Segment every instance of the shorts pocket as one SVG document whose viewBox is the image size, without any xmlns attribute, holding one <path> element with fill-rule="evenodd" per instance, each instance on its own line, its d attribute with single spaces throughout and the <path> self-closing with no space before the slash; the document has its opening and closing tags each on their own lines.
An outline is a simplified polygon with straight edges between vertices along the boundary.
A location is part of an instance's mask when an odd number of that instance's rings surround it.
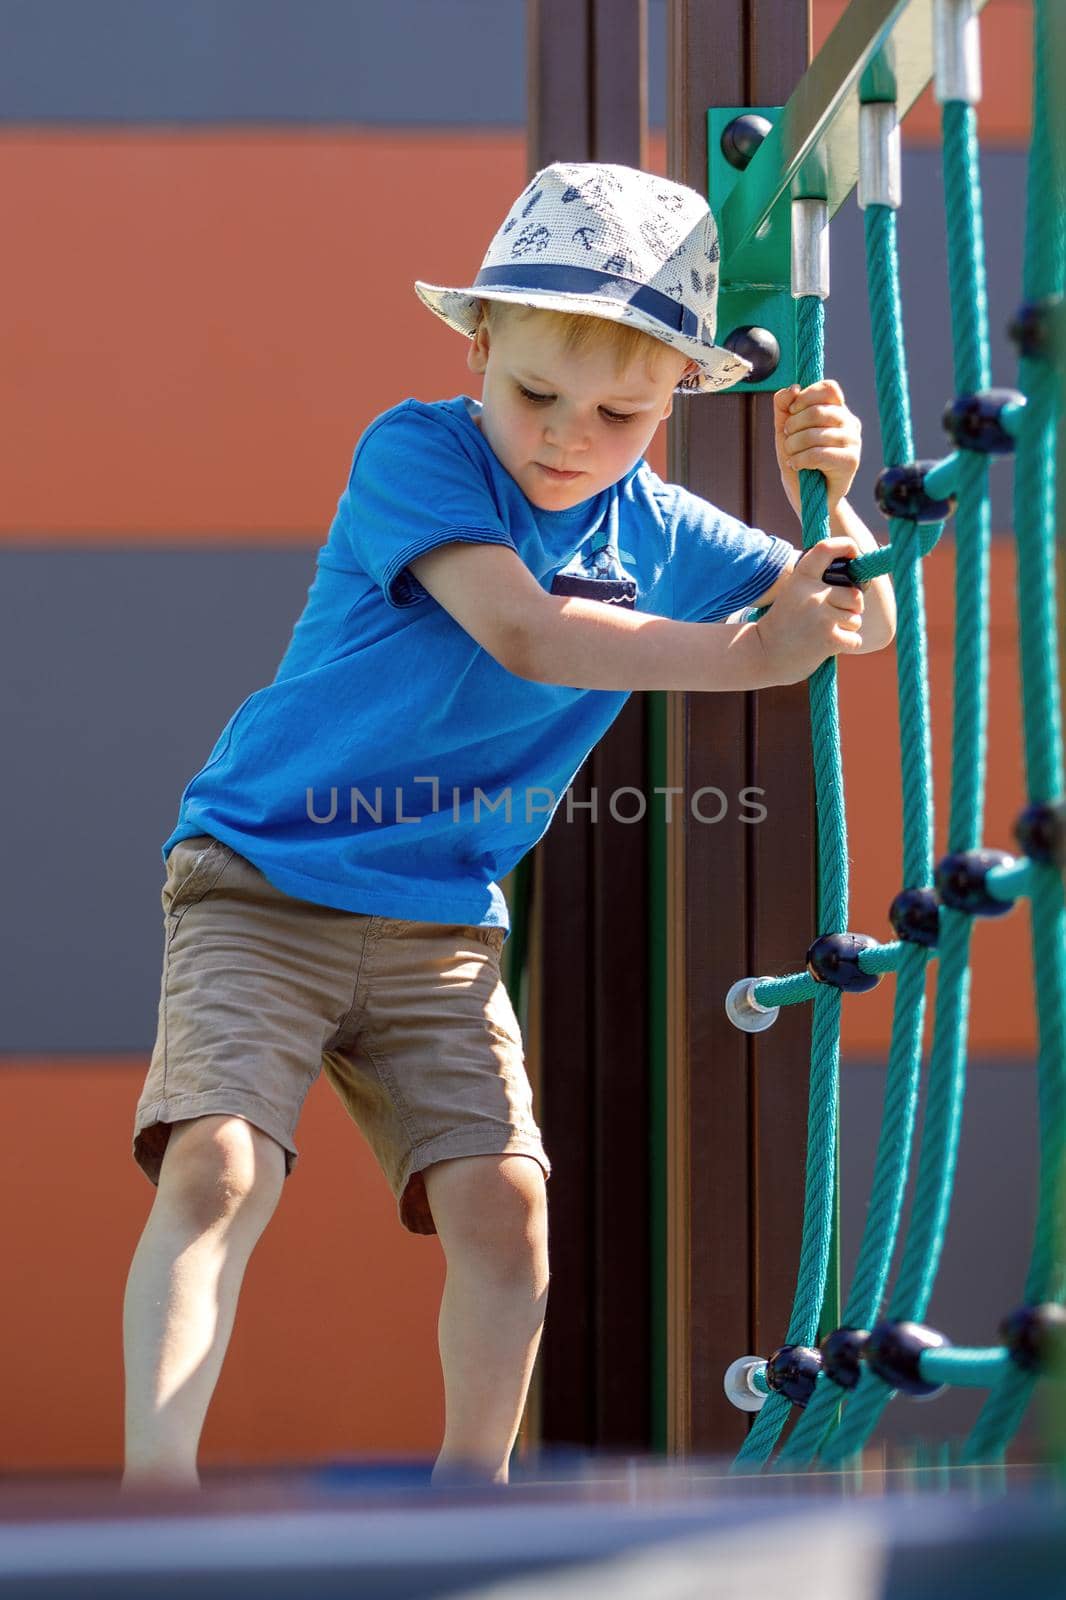
<svg viewBox="0 0 1066 1600">
<path fill-rule="evenodd" d="M 235 854 L 233 849 L 211 836 L 203 835 L 182 840 L 172 848 L 167 861 L 167 877 L 161 895 L 163 910 L 167 916 L 203 898 L 217 882 L 225 867 Z"/>
</svg>

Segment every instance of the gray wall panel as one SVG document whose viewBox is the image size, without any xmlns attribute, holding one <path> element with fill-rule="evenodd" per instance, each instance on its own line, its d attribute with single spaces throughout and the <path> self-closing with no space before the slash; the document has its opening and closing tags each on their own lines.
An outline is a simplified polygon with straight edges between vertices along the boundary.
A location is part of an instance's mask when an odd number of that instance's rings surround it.
<svg viewBox="0 0 1066 1600">
<path fill-rule="evenodd" d="M 200 768 L 230 714 L 251 691 L 272 679 L 313 576 L 314 549 L 7 550 L 0 556 L 6 787 L 4 888 L 6 913 L 0 924 L 3 1002 L 0 1012 L 0 1053 L 149 1051 L 154 1038 L 162 953 L 161 846 L 173 828 L 184 783 Z"/>
<path fill-rule="evenodd" d="M 526 115 L 524 0 L 185 0 L 181 7 L 154 0 L 0 0 L 0 121 L 280 121 L 523 125 Z M 666 0 L 650 0 L 648 9 L 649 121 L 654 128 L 665 125 Z"/>
<path fill-rule="evenodd" d="M 1021 1301 L 1035 1216 L 1038 1145 L 1035 1071 L 1032 1062 L 975 1061 L 970 1064 L 955 1195 L 936 1287 L 926 1320 L 958 1345 L 994 1345 L 999 1320 Z M 882 1064 L 845 1061 L 842 1074 L 841 1113 L 842 1270 L 845 1297 L 858 1251 L 877 1146 L 886 1073 Z M 960 1438 L 973 1422 L 982 1402 L 983 1391 L 949 1390 L 933 1401 L 917 1403 L 898 1396 L 888 1409 L 881 1429 L 883 1436 L 901 1442 Z M 1038 1408 L 1033 1406 L 1025 1430 L 1030 1437 L 1038 1426 Z M 1024 923 L 1017 922 L 1018 938 L 1026 938 Z"/>
<path fill-rule="evenodd" d="M 0 121 L 269 122 L 522 125 L 525 119 L 524 0 L 180 0 L 0 0 Z"/>
</svg>

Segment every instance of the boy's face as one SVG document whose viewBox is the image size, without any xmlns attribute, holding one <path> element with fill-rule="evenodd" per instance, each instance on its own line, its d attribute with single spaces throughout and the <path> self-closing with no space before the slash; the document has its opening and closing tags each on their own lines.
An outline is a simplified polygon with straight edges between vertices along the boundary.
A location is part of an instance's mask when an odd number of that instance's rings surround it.
<svg viewBox="0 0 1066 1600">
<path fill-rule="evenodd" d="M 484 377 L 480 428 L 500 462 L 537 508 L 560 511 L 581 503 L 622 478 L 646 450 L 660 422 L 672 413 L 672 392 L 689 363 L 683 355 L 662 344 L 649 361 L 642 352 L 621 373 L 616 368 L 616 354 L 609 345 L 578 352 L 568 351 L 552 322 L 533 311 L 525 315 L 510 311 L 491 328 L 481 324 L 468 352 L 468 367 Z"/>
</svg>

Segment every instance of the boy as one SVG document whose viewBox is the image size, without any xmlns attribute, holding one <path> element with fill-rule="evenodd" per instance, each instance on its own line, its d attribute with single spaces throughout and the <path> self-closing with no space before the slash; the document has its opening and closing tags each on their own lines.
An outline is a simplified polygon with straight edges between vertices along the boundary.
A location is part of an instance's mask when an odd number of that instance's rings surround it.
<svg viewBox="0 0 1066 1600">
<path fill-rule="evenodd" d="M 633 689 L 737 690 L 802 680 L 828 655 L 882 649 L 895 630 L 890 584 L 879 578 L 866 593 L 821 583 L 828 561 L 877 546 L 843 499 L 859 461 L 859 428 L 832 382 L 776 396 L 775 429 L 783 481 L 797 511 L 799 468 L 825 472 L 834 536 L 806 555 L 655 476 L 641 458 L 677 391 L 705 392 L 737 382 L 748 365 L 713 343 L 718 251 L 713 217 L 696 192 L 621 166 L 556 164 L 540 172 L 515 203 L 468 289 L 415 286 L 429 308 L 469 336 L 468 366 L 483 379 L 482 401 L 407 402 L 380 416 L 363 435 L 304 609 L 273 683 L 243 702 L 183 795 L 178 825 L 164 846 L 166 946 L 157 1042 L 135 1118 L 134 1156 L 159 1191 L 131 1268 L 125 1303 L 128 1484 L 153 1478 L 195 1485 L 197 1441 L 228 1343 L 243 1271 L 298 1156 L 293 1139 L 301 1102 L 322 1067 L 374 1150 L 410 1231 L 439 1234 L 448 1267 L 439 1325 L 447 1420 L 434 1480 L 466 1468 L 503 1483 L 540 1337 L 547 1292 L 546 1156 L 533 1115 L 519 1029 L 498 969 L 508 912 L 498 882 L 535 843 L 577 770 Z M 773 604 L 757 623 L 737 620 L 745 606 Z"/>
</svg>

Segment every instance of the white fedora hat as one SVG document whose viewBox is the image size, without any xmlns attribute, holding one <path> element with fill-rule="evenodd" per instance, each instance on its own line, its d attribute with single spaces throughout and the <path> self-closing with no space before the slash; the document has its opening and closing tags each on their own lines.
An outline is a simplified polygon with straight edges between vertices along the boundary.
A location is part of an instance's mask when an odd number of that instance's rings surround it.
<svg viewBox="0 0 1066 1600">
<path fill-rule="evenodd" d="M 538 173 L 515 202 L 490 245 L 474 283 L 462 289 L 415 282 L 421 300 L 451 327 L 472 337 L 478 321 L 478 301 L 488 299 L 627 322 L 684 354 L 698 366 L 679 383 L 678 392 L 712 392 L 730 387 L 751 372 L 751 364 L 715 342 L 719 250 L 716 224 L 705 199 L 693 189 L 633 168 L 602 163 L 554 163 Z"/>
</svg>

